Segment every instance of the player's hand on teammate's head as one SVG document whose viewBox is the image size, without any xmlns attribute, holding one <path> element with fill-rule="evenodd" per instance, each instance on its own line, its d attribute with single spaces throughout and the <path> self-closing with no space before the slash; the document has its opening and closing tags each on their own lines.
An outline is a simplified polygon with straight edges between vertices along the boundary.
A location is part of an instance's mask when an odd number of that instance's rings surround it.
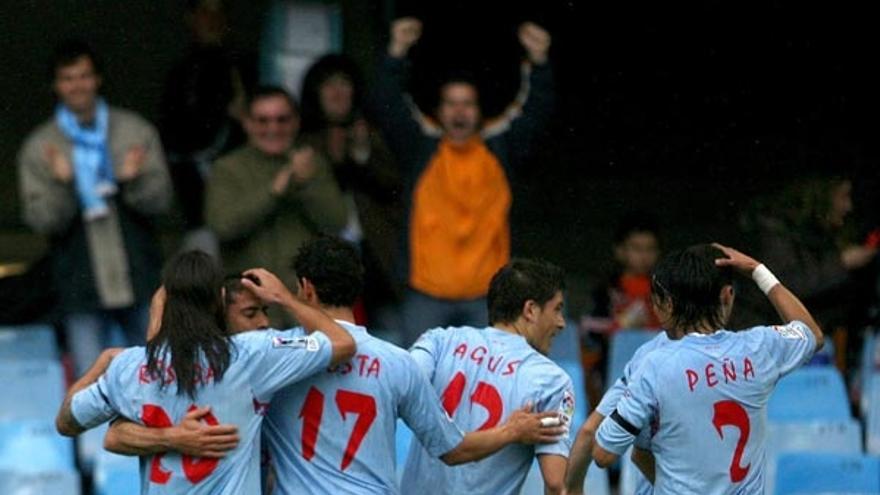
<svg viewBox="0 0 880 495">
<path fill-rule="evenodd" d="M 529 444 L 552 443 L 559 441 L 560 437 L 568 434 L 568 426 L 564 424 L 556 411 L 550 411 L 538 413 L 532 412 L 532 404 L 526 404 L 525 406 L 513 412 L 504 425 L 511 430 L 519 443 Z"/>
<path fill-rule="evenodd" d="M 238 428 L 233 424 L 210 425 L 201 421 L 211 413 L 211 408 L 206 406 L 193 409 L 186 414 L 181 423 L 168 429 L 168 438 L 173 450 L 186 455 L 211 458 L 222 458 L 231 450 L 237 447 L 239 441 Z"/>
<path fill-rule="evenodd" d="M 411 47 L 420 39 L 422 32 L 422 24 L 420 20 L 414 17 L 402 17 L 392 22 L 390 30 L 389 54 L 393 57 L 398 58 L 406 56 Z"/>
<path fill-rule="evenodd" d="M 518 37 L 529 58 L 532 63 L 540 65 L 547 61 L 549 49 L 552 39 L 548 31 L 533 22 L 526 22 L 521 24 L 518 30 Z"/>
<path fill-rule="evenodd" d="M 721 267 L 728 266 L 735 269 L 746 276 L 751 276 L 752 272 L 761 264 L 757 260 L 735 249 L 714 242 L 712 245 L 722 251 L 728 257 L 724 258 L 719 258 L 715 260 L 715 265 Z"/>
<path fill-rule="evenodd" d="M 280 304 L 287 298 L 292 297 L 291 293 L 281 280 L 274 274 L 263 268 L 254 268 L 245 271 L 241 280 L 243 286 L 248 289 L 262 301 L 269 304 Z M 259 283 L 254 283 L 253 278 L 257 279 Z"/>
</svg>

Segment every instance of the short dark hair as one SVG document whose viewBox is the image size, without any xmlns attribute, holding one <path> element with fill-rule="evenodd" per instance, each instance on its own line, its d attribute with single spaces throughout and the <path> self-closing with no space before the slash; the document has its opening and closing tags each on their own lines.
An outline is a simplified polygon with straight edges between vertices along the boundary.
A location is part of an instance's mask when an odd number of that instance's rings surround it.
<svg viewBox="0 0 880 495">
<path fill-rule="evenodd" d="M 707 244 L 700 244 L 670 253 L 659 261 L 652 276 L 652 294 L 660 303 L 671 302 L 671 314 L 672 326 L 686 331 L 695 328 L 704 323 L 708 323 L 718 330 L 726 324 L 721 309 L 720 293 L 725 286 L 733 284 L 733 269 L 729 267 L 718 267 L 714 260 L 727 257 L 720 249 Z"/>
<path fill-rule="evenodd" d="M 336 237 L 324 236 L 313 239 L 301 246 L 293 262 L 293 267 L 298 278 L 308 279 L 314 285 L 322 305 L 337 307 L 352 307 L 363 289 L 364 281 L 364 269 L 359 254 L 352 244 Z"/>
<path fill-rule="evenodd" d="M 241 281 L 244 278 L 248 279 L 258 286 L 261 285 L 259 278 L 253 275 L 239 273 L 228 275 L 223 279 L 223 287 L 225 291 L 224 301 L 227 309 L 229 305 L 233 304 L 236 296 L 240 293 L 247 289 Z"/>
<path fill-rule="evenodd" d="M 496 273 L 491 280 L 487 300 L 490 324 L 501 323 L 511 323 L 517 320 L 521 314 L 525 303 L 530 299 L 542 306 L 555 296 L 557 292 L 565 290 L 564 273 L 562 269 L 546 261 L 529 259 L 513 259 Z"/>
<path fill-rule="evenodd" d="M 250 115 L 253 104 L 258 100 L 271 97 L 280 97 L 285 99 L 296 116 L 299 114 L 299 109 L 295 100 L 291 94 L 282 87 L 273 85 L 260 85 L 250 92 L 247 99 L 247 111 Z"/>
<path fill-rule="evenodd" d="M 436 96 L 437 100 L 437 106 L 443 103 L 443 98 L 446 88 L 451 85 L 461 84 L 471 86 L 476 93 L 478 104 L 480 100 L 480 88 L 477 80 L 470 72 L 462 71 L 458 71 L 447 75 L 444 79 L 442 79 L 438 87 Z"/>
<path fill-rule="evenodd" d="M 101 75 L 103 68 L 102 62 L 93 48 L 86 41 L 75 39 L 69 39 L 61 42 L 55 45 L 49 62 L 48 71 L 48 77 L 50 81 L 54 81 L 58 69 L 69 66 L 77 62 L 80 58 L 85 56 L 89 58 L 97 75 Z"/>
</svg>

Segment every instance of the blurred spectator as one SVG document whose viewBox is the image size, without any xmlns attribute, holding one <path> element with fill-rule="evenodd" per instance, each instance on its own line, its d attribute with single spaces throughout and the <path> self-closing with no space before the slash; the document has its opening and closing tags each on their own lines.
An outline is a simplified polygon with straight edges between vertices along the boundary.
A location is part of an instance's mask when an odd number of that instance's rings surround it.
<svg viewBox="0 0 880 495">
<path fill-rule="evenodd" d="M 303 82 L 301 107 L 303 140 L 329 158 L 336 179 L 349 207 L 348 221 L 340 236 L 359 246 L 366 269 L 364 299 L 368 317 L 374 327 L 384 329 L 399 327 L 388 319 L 391 309 L 399 299 L 401 288 L 394 283 L 393 264 L 402 218 L 401 191 L 400 179 L 393 157 L 380 137 L 367 122 L 363 114 L 363 84 L 361 72 L 349 57 L 334 54 L 322 57 L 308 71 Z"/>
<path fill-rule="evenodd" d="M 243 70 L 241 58 L 223 45 L 228 29 L 222 0 L 188 0 L 186 8 L 186 22 L 191 34 L 191 43 L 185 56 L 175 64 L 169 73 L 161 102 L 159 126 L 178 200 L 181 207 L 187 233 L 183 242 L 183 249 L 201 249 L 217 255 L 217 240 L 204 226 L 204 185 L 212 164 L 219 156 L 245 142 L 240 122 L 245 109 L 245 84 L 251 71 Z"/>
<path fill-rule="evenodd" d="M 609 343 L 614 334 L 621 329 L 660 329 L 660 323 L 654 311 L 651 296 L 651 274 L 660 254 L 659 234 L 656 222 L 649 214 L 639 212 L 629 214 L 622 220 L 615 233 L 613 250 L 614 265 L 607 280 L 594 291 L 592 299 L 593 308 L 589 315 L 582 317 L 580 325 L 582 346 L 582 357 L 588 382 L 588 392 L 591 400 L 598 401 L 604 389 L 604 377 L 606 373 Z"/>
<path fill-rule="evenodd" d="M 755 253 L 807 306 L 820 324 L 830 331 L 836 326 L 863 325 L 865 314 L 864 300 L 858 295 L 871 293 L 871 289 L 857 290 L 861 283 L 869 278 L 865 272 L 876 268 L 877 246 L 872 247 L 853 242 L 853 227 L 846 221 L 853 208 L 851 196 L 852 184 L 849 179 L 835 178 L 802 179 L 783 192 L 770 198 L 743 222 L 746 232 L 755 244 Z M 771 321 L 776 316 L 769 304 L 760 304 L 766 300 L 744 287 L 739 294 L 739 308 L 734 315 L 735 328 L 747 326 L 758 320 Z"/>
<path fill-rule="evenodd" d="M 817 321 L 834 340 L 837 365 L 850 370 L 856 359 L 860 331 L 868 323 L 868 311 L 872 297 L 876 298 L 878 269 L 877 246 L 855 241 L 855 229 L 848 218 L 853 209 L 851 180 L 843 178 L 809 178 L 800 180 L 779 194 L 769 197 L 742 220 L 746 236 L 754 243 L 756 254 L 811 311 Z M 738 289 L 738 306 L 731 318 L 730 328 L 742 328 L 753 325 L 757 321 L 774 321 L 776 314 L 763 296 L 750 284 Z"/>
<path fill-rule="evenodd" d="M 162 263 L 160 249 L 153 230 L 152 219 L 167 209 L 172 194 L 158 134 L 151 125 L 134 113 L 108 105 L 97 93 L 102 83 L 100 62 L 89 46 L 81 41 L 69 41 L 57 46 L 49 68 L 58 102 L 54 117 L 33 131 L 25 142 L 19 156 L 19 175 L 25 222 L 36 231 L 48 236 L 51 253 L 52 277 L 63 310 L 67 341 L 78 373 L 82 373 L 110 343 L 110 332 L 116 323 L 124 330 L 127 346 L 144 341 L 150 297 L 158 282 L 158 273 Z"/>
<path fill-rule="evenodd" d="M 406 55 L 421 36 L 421 22 L 413 18 L 404 18 L 393 22 L 387 55 L 382 63 L 376 87 L 376 110 L 385 138 L 398 158 L 406 186 L 407 218 L 408 289 L 403 306 L 406 345 L 415 340 L 421 332 L 430 327 L 460 325 L 482 326 L 488 322 L 485 298 L 491 277 L 510 257 L 509 212 L 512 200 L 509 179 L 512 169 L 520 163 L 533 138 L 548 121 L 552 103 L 552 77 L 547 58 L 551 40 L 547 31 L 532 23 L 524 23 L 519 30 L 519 39 L 528 57 L 524 70 L 523 88 L 515 103 L 495 123 L 484 125 L 479 104 L 477 86 L 471 81 L 456 79 L 446 81 L 440 88 L 440 102 L 436 112 L 440 127 L 430 124 L 408 104 L 403 92 L 408 72 Z"/>
<path fill-rule="evenodd" d="M 334 234 L 342 230 L 348 218 L 347 208 L 326 159 L 309 146 L 301 144 L 297 137 L 300 119 L 294 101 L 283 89 L 275 87 L 261 87 L 249 98 L 248 111 L 243 122 L 248 141 L 245 145 L 220 158 L 216 163 L 207 185 L 205 211 L 207 224 L 218 236 L 225 269 L 231 272 L 240 272 L 253 267 L 265 268 L 280 276 L 287 286 L 295 288 L 297 283 L 291 264 L 301 244 L 320 232 Z M 282 328 L 292 323 L 279 312 L 273 312 L 271 318 L 273 326 Z"/>
</svg>

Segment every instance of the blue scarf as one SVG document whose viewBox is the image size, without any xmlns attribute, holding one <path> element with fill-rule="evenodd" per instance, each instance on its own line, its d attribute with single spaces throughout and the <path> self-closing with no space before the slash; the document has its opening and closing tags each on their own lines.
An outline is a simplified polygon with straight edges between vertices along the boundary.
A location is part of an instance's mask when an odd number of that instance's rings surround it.
<svg viewBox="0 0 880 495">
<path fill-rule="evenodd" d="M 58 105 L 55 115 L 57 124 L 65 136 L 72 141 L 72 157 L 75 186 L 84 217 L 89 220 L 106 216 L 109 208 L 104 198 L 114 195 L 117 190 L 107 143 L 109 109 L 104 99 L 99 99 L 96 103 L 94 127 L 82 127 L 73 112 L 62 104 Z"/>
</svg>

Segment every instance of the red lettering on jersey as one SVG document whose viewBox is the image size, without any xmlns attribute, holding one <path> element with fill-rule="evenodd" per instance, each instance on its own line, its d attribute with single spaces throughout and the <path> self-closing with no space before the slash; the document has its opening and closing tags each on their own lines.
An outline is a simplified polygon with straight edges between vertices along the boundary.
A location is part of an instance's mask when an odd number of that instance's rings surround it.
<svg viewBox="0 0 880 495">
<path fill-rule="evenodd" d="M 452 356 L 456 356 L 462 359 L 464 359 L 466 355 L 467 351 L 467 345 L 463 343 L 460 343 L 455 349 Z"/>
<path fill-rule="evenodd" d="M 523 361 L 519 360 L 515 360 L 507 363 L 506 371 L 502 373 L 502 376 L 506 376 L 514 374 L 517 371 L 518 365 Z"/>
<path fill-rule="evenodd" d="M 743 373 L 744 379 L 745 379 L 749 378 L 748 377 L 750 373 L 753 378 L 755 377 L 755 373 L 753 365 L 751 361 L 747 356 L 744 360 L 744 368 Z"/>
<path fill-rule="evenodd" d="M 139 368 L 138 375 L 138 382 L 141 384 L 148 384 L 157 379 L 156 374 L 159 374 L 165 385 L 169 385 L 176 380 L 176 374 L 171 366 L 166 366 L 163 360 L 156 361 L 157 373 L 152 373 L 148 370 L 147 365 L 143 365 Z M 199 377 L 199 372 L 196 375 L 196 383 L 198 383 Z"/>
<path fill-rule="evenodd" d="M 165 376 L 164 381 L 165 385 L 169 385 L 174 382 L 176 381 L 176 374 L 173 368 L 169 365 L 165 370 Z M 160 365 L 162 364 L 160 361 Z"/>
<path fill-rule="evenodd" d="M 479 346 L 472 351 L 470 357 L 477 365 L 483 364 L 482 363 L 485 355 L 487 354 L 488 350 L 485 346 Z"/>
<path fill-rule="evenodd" d="M 379 377 L 380 367 L 380 362 L 378 358 L 374 358 L 371 363 L 367 371 L 367 378 L 374 375 L 377 379 Z"/>
<path fill-rule="evenodd" d="M 707 385 L 711 388 L 717 385 L 718 383 L 714 369 L 714 364 L 711 363 L 706 366 L 705 370 L 706 378 Z"/>
<path fill-rule="evenodd" d="M 365 370 L 365 366 L 368 359 L 369 361 L 369 356 L 361 354 L 356 356 L 356 359 L 360 362 L 359 369 L 359 376 L 364 376 Z"/>
<path fill-rule="evenodd" d="M 138 376 L 138 382 L 141 384 L 148 384 L 152 382 L 152 378 L 149 373 L 146 365 L 142 365 L 139 369 Z"/>
<path fill-rule="evenodd" d="M 685 370 L 690 391 L 693 392 L 697 383 L 698 383 L 699 377 L 697 373 L 690 369 Z"/>
<path fill-rule="evenodd" d="M 733 362 L 725 359 L 723 363 L 723 372 L 725 380 L 725 383 L 729 383 L 729 381 L 736 381 L 737 378 L 736 373 L 735 366 Z"/>
<path fill-rule="evenodd" d="M 498 367 L 503 360 L 503 356 L 498 356 L 500 357 L 490 357 L 488 361 L 487 368 L 492 373 L 496 372 Z M 494 360 L 494 364 L 493 366 L 493 362 Z"/>
</svg>

